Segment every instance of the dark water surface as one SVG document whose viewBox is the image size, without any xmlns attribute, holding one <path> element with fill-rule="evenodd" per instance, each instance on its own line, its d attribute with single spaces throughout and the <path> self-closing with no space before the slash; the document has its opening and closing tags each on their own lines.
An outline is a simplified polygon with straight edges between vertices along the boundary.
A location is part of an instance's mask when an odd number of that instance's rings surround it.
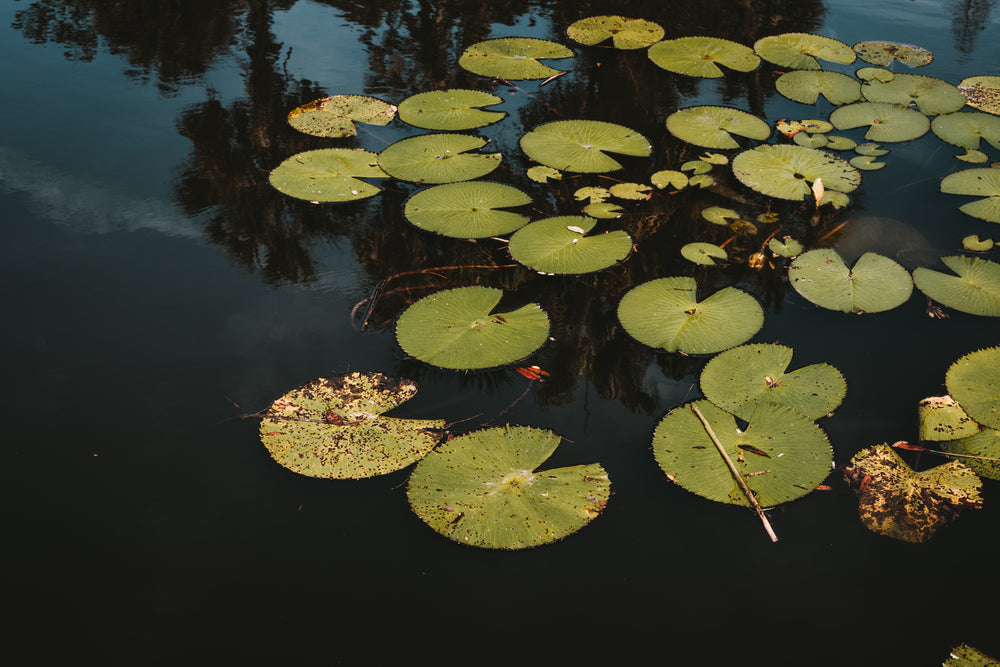
<svg viewBox="0 0 1000 667">
<path fill-rule="evenodd" d="M 926 545 L 911 545 L 870 534 L 857 519 L 854 495 L 833 473 L 832 487 L 771 512 L 780 541 L 771 545 L 751 512 L 703 500 L 667 482 L 650 453 L 651 432 L 661 414 L 698 394 L 697 377 L 705 360 L 652 353 L 616 328 L 614 306 L 630 286 L 655 277 L 696 273 L 707 289 L 736 283 L 762 300 L 767 321 L 754 341 L 779 341 L 795 348 L 795 365 L 829 361 L 846 375 L 849 395 L 834 417 L 822 420 L 840 465 L 865 445 L 915 438 L 917 400 L 942 392 L 946 367 L 965 353 L 1000 342 L 998 322 L 953 312 L 948 320 L 928 319 L 921 294 L 889 313 L 859 318 L 814 308 L 767 271 L 695 272 L 676 251 L 704 226 L 688 214 L 697 194 L 661 215 L 639 203 L 621 224 L 639 241 L 639 252 L 622 268 L 595 277 L 545 278 L 522 271 L 459 271 L 409 285 L 492 284 L 539 303 L 552 315 L 554 340 L 533 359 L 553 374 L 503 416 L 512 423 L 550 428 L 567 438 L 553 465 L 601 461 L 612 478 L 614 495 L 601 519 L 560 543 L 517 554 L 463 548 L 435 534 L 409 512 L 404 490 L 407 471 L 364 481 L 333 482 L 300 477 L 276 465 L 259 441 L 254 420 L 224 420 L 265 407 L 278 395 L 315 377 L 357 369 L 413 377 L 422 390 L 398 415 L 489 422 L 521 395 L 527 382 L 511 370 L 461 376 L 404 359 L 387 325 L 405 304 L 396 296 L 381 302 L 372 332 L 351 328 L 350 312 L 386 275 L 435 266 L 504 263 L 493 246 L 435 238 L 406 224 L 399 209 L 414 186 L 395 182 L 375 200 L 322 208 L 284 198 L 267 185 L 266 172 L 297 151 L 330 146 L 381 148 L 415 132 L 401 123 L 365 129 L 355 140 L 322 140 L 295 133 L 283 120 L 290 108 L 326 94 L 366 93 L 394 102 L 435 87 L 494 87 L 455 65 L 463 47 L 491 36 L 532 36 L 565 41 L 565 26 L 582 17 L 617 12 L 661 22 L 670 37 L 709 33 L 749 44 L 768 33 L 811 30 L 849 43 L 877 39 L 924 45 L 937 57 L 923 72 L 956 83 L 965 76 L 1000 73 L 1000 11 L 992 0 L 840 2 L 450 2 L 9 0 L 0 4 L 0 128 L 4 372 L 5 596 L 16 618 L 9 633 L 43 664 L 511 664 L 564 664 L 581 659 L 687 665 L 939 665 L 961 641 L 999 657 L 1000 487 L 986 481 L 984 510 L 968 513 Z M 539 216 L 576 213 L 558 206 L 577 186 L 528 182 L 516 139 L 530 127 L 563 116 L 622 122 L 654 139 L 655 157 L 629 166 L 637 180 L 694 155 L 662 130 L 667 113 L 697 103 L 730 104 L 775 118 L 826 117 L 830 106 L 803 107 L 775 95 L 765 73 L 694 82 L 656 69 L 645 56 L 572 45 L 578 70 L 545 86 L 496 87 L 511 117 L 484 132 L 505 156 L 505 168 L 493 176 L 532 192 Z M 892 148 L 886 169 L 867 173 L 849 214 L 883 220 L 904 247 L 956 254 L 965 235 L 997 236 L 997 227 L 957 212 L 963 200 L 938 193 L 939 178 L 967 166 L 951 157 L 958 152 L 930 135 Z"/>
</svg>

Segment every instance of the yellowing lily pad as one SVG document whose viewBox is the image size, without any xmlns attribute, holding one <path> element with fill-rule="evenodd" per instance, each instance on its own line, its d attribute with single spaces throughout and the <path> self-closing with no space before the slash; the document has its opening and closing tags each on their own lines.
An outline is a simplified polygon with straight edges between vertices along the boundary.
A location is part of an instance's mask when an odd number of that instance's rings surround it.
<svg viewBox="0 0 1000 667">
<path fill-rule="evenodd" d="M 487 40 L 469 46 L 462 54 L 458 63 L 460 67 L 481 76 L 498 77 L 513 80 L 545 79 L 563 72 L 543 64 L 538 60 L 568 58 L 573 56 L 573 52 L 563 45 L 542 39 L 514 37 Z"/>
<path fill-rule="evenodd" d="M 1000 76 L 992 75 L 967 77 L 961 81 L 958 87 L 966 98 L 968 106 L 995 115 L 1000 114 Z"/>
<path fill-rule="evenodd" d="M 675 190 L 680 190 L 688 185 L 688 176 L 681 171 L 671 170 L 664 170 L 655 172 L 650 176 L 650 183 L 660 190 L 669 186 Z"/>
<path fill-rule="evenodd" d="M 357 132 L 354 123 L 358 122 L 383 126 L 395 119 L 397 107 L 376 98 L 359 95 L 338 95 L 318 99 L 293 109 L 288 115 L 288 121 L 291 126 L 303 133 L 315 136 L 339 138 L 356 136 Z"/>
<path fill-rule="evenodd" d="M 576 42 L 586 45 L 596 45 L 608 39 L 612 40 L 614 48 L 628 50 L 645 48 L 661 40 L 664 35 L 664 29 L 656 23 L 642 19 L 636 19 L 619 16 L 594 16 L 576 21 L 567 28 L 567 35 Z"/>
<path fill-rule="evenodd" d="M 849 46 L 835 39 L 807 33 L 785 33 L 759 39 L 754 45 L 754 50 L 765 60 L 781 67 L 803 70 L 817 70 L 822 68 L 817 59 L 821 59 L 844 64 L 851 64 L 857 58 L 854 50 Z"/>
<path fill-rule="evenodd" d="M 978 235 L 971 235 L 964 237 L 962 241 L 964 249 L 971 252 L 986 252 L 990 250 L 994 247 L 995 243 L 992 239 L 980 239 Z"/>
<path fill-rule="evenodd" d="M 911 67 L 918 67 L 930 64 L 933 59 L 933 55 L 929 50 L 916 46 L 891 42 L 869 41 L 856 43 L 853 48 L 860 59 L 873 65 L 888 66 L 895 60 Z"/>
<path fill-rule="evenodd" d="M 751 48 L 732 41 L 714 37 L 691 36 L 658 42 L 649 48 L 648 56 L 658 66 L 669 71 L 690 76 L 706 78 L 717 78 L 724 76 L 724 70 L 718 65 L 741 72 L 751 72 L 759 66 L 760 59 Z"/>
<path fill-rule="evenodd" d="M 966 438 L 979 432 L 981 428 L 950 395 L 927 397 L 918 403 L 919 435 L 921 441 L 945 441 Z"/>
</svg>

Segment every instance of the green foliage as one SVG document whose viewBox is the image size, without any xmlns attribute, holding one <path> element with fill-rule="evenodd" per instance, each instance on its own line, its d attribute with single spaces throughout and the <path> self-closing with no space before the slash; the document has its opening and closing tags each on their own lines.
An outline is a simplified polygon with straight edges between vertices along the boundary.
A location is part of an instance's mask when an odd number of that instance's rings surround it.
<svg viewBox="0 0 1000 667">
<path fill-rule="evenodd" d="M 596 45 L 608 39 L 612 40 L 614 48 L 628 50 L 650 47 L 664 37 L 664 29 L 659 25 L 650 21 L 619 16 L 595 16 L 578 20 L 567 28 L 567 36 L 579 43 L 586 45 Z"/>
<path fill-rule="evenodd" d="M 738 154 L 733 160 L 732 168 L 735 176 L 746 186 L 768 196 L 795 201 L 813 198 L 812 184 L 821 178 L 825 190 L 846 193 L 853 192 L 860 184 L 861 174 L 846 161 L 830 153 L 805 147 L 785 145 L 763 145 Z"/>
<path fill-rule="evenodd" d="M 488 40 L 474 44 L 465 49 L 458 62 L 459 66 L 469 71 L 484 77 L 500 77 L 511 80 L 543 79 L 562 73 L 538 61 L 544 59 L 560 59 L 572 57 L 574 52 L 558 43 L 540 39 L 515 37 Z"/>
<path fill-rule="evenodd" d="M 409 198 L 404 207 L 404 216 L 417 227 L 453 238 L 484 238 L 512 233 L 530 221 L 526 215 L 499 209 L 528 205 L 532 200 L 528 195 L 514 187 L 505 184 L 477 181 L 467 181 L 438 185 L 418 192 Z"/>
<path fill-rule="evenodd" d="M 818 59 L 850 65 L 856 58 L 854 50 L 847 45 L 834 39 L 817 35 L 804 33 L 785 33 L 759 39 L 754 45 L 754 50 L 765 60 L 781 67 L 803 70 L 817 70 L 822 69 Z"/>
<path fill-rule="evenodd" d="M 970 353 L 960 358 L 949 367 L 946 376 L 946 384 L 949 394 L 964 408 L 968 415 L 979 423 L 993 429 L 1000 429 L 1000 347 L 992 347 Z"/>
<path fill-rule="evenodd" d="M 771 128 L 765 121 L 750 113 L 734 108 L 714 106 L 697 106 L 679 110 L 666 117 L 667 130 L 677 138 L 697 146 L 716 149 L 730 149 L 739 148 L 739 143 L 733 138 L 733 134 L 761 141 L 765 140 L 771 135 Z"/>
<path fill-rule="evenodd" d="M 993 317 L 1000 317 L 1000 265 L 977 257 L 950 256 L 941 258 L 942 262 L 957 275 L 953 276 L 924 267 L 914 269 L 913 278 L 916 287 L 928 297 L 952 309 L 974 315 Z"/>
<path fill-rule="evenodd" d="M 751 72 L 759 66 L 760 59 L 750 48 L 741 44 L 720 38 L 692 36 L 658 42 L 649 48 L 648 55 L 652 62 L 665 70 L 690 76 L 705 78 L 718 78 L 724 76 L 724 71 L 718 65 L 741 72 Z"/>
<path fill-rule="evenodd" d="M 385 148 L 378 156 L 379 166 L 391 177 L 406 181 L 436 184 L 470 180 L 484 176 L 498 167 L 502 159 L 499 153 L 486 154 L 467 152 L 476 150 L 486 145 L 487 141 L 480 137 L 457 134 L 426 134 L 403 139 Z"/>
<path fill-rule="evenodd" d="M 789 280 L 795 290 L 806 299 L 823 308 L 857 314 L 879 312 L 890 310 L 906 302 L 912 293 L 913 283 L 909 273 L 895 261 L 871 252 L 864 253 L 852 267 L 848 268 L 838 253 L 831 249 L 815 249 L 802 254 L 793 261 L 789 268 Z"/>
<path fill-rule="evenodd" d="M 618 230 L 586 237 L 596 224 L 596 220 L 585 216 L 558 216 L 534 222 L 516 232 L 511 238 L 508 248 L 512 258 L 516 261 L 541 273 L 568 274 L 582 274 L 606 269 L 624 260 L 632 250 L 632 240 L 625 232 Z"/>
<path fill-rule="evenodd" d="M 579 120 L 551 121 L 539 126 L 521 137 L 520 146 L 526 155 L 544 165 L 567 172 L 600 173 L 620 169 L 622 165 L 606 153 L 612 153 L 640 157 L 650 156 L 651 145 L 648 139 L 633 130 L 620 125 L 598 121 Z"/>
<path fill-rule="evenodd" d="M 400 119 L 413 126 L 425 129 L 447 131 L 457 131 L 478 128 L 497 122 L 506 117 L 504 112 L 487 111 L 477 108 L 499 104 L 504 101 L 498 96 L 483 91 L 462 89 L 451 89 L 426 92 L 413 95 L 400 103 L 398 111 Z"/>
<path fill-rule="evenodd" d="M 359 178 L 386 178 L 390 177 L 378 166 L 376 154 L 363 150 L 339 149 L 322 149 L 299 153 L 285 160 L 269 174 L 269 181 L 274 188 L 288 196 L 314 202 L 342 202 L 358 200 L 379 194 L 381 189 Z"/>
<path fill-rule="evenodd" d="M 978 196 L 984 198 L 962 205 L 959 210 L 971 216 L 991 222 L 1000 223 L 1000 168 L 973 168 L 950 174 L 943 179 L 940 186 L 941 192 L 952 194 Z"/>
<path fill-rule="evenodd" d="M 339 95 L 321 98 L 295 108 L 288 115 L 288 121 L 291 126 L 303 133 L 321 137 L 349 137 L 356 136 L 355 122 L 385 126 L 395 118 L 397 107 L 376 98 L 358 95 Z"/>
</svg>

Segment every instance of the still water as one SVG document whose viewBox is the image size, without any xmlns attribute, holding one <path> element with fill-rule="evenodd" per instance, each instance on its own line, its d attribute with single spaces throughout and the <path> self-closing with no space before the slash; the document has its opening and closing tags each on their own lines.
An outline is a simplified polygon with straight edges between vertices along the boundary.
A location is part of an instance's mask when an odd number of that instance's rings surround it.
<svg viewBox="0 0 1000 667">
<path fill-rule="evenodd" d="M 10 0 L 0 3 L 0 79 L 3 89 L 0 183 L 3 216 L 4 482 L 8 530 L 6 595 L 17 618 L 11 632 L 44 664 L 209 664 L 387 664 L 409 660 L 451 664 L 523 664 L 590 659 L 693 665 L 937 665 L 962 641 L 1000 657 L 997 613 L 1000 504 L 997 483 L 986 481 L 984 510 L 966 514 L 925 546 L 901 543 L 869 533 L 857 519 L 855 497 L 834 472 L 832 487 L 771 512 L 780 541 L 771 545 L 751 512 L 702 500 L 667 482 L 649 452 L 652 428 L 664 412 L 698 395 L 697 377 L 705 360 L 651 352 L 617 329 L 613 309 L 628 286 L 656 277 L 694 272 L 676 252 L 700 222 L 637 208 L 621 222 L 639 241 L 639 252 L 618 272 L 582 278 L 544 278 L 522 273 L 461 272 L 411 285 L 494 284 L 540 303 L 553 317 L 553 341 L 533 359 L 554 377 L 533 387 L 511 370 L 467 375 L 439 371 L 403 357 L 388 325 L 405 303 L 389 298 L 380 303 L 373 331 L 353 328 L 350 313 L 387 275 L 435 266 L 497 263 L 496 248 L 431 237 L 408 225 L 399 212 L 412 186 L 397 182 L 375 200 L 324 208 L 286 199 L 267 186 L 266 172 L 294 152 L 328 146 L 381 148 L 416 132 L 398 121 L 350 140 L 321 140 L 297 134 L 284 123 L 288 109 L 326 94 L 363 93 L 396 103 L 412 94 L 440 87 L 486 88 L 501 94 L 510 117 L 489 135 L 506 159 L 502 179 L 532 190 L 538 216 L 553 215 L 571 185 L 546 187 L 526 181 L 516 139 L 536 124 L 562 117 L 617 121 L 653 137 L 655 169 L 668 168 L 663 118 L 681 106 L 709 103 L 740 106 L 769 118 L 826 117 L 829 105 L 804 110 L 742 75 L 715 82 L 686 80 L 655 69 L 642 54 L 579 47 L 575 71 L 541 88 L 536 81 L 506 88 L 457 68 L 462 48 L 488 37 L 529 36 L 565 42 L 565 26 L 582 17 L 615 12 L 658 21 L 671 37 L 708 33 L 744 43 L 779 32 L 814 32 L 848 42 L 884 40 L 921 45 L 936 54 L 926 73 L 956 83 L 966 76 L 1000 73 L 1000 11 L 992 0 L 660 2 L 494 2 L 189 1 Z M 274 464 L 258 439 L 254 420 L 233 419 L 314 378 L 350 369 L 416 378 L 422 391 L 396 414 L 477 424 L 498 421 L 549 428 L 567 438 L 551 465 L 601 461 L 613 481 L 613 496 L 602 518 L 560 543 L 518 554 L 467 549 L 436 535 L 409 512 L 404 491 L 407 471 L 364 481 L 334 482 L 299 477 Z M 796 365 L 830 362 L 848 378 L 848 398 L 822 423 L 840 465 L 868 444 L 915 438 L 915 402 L 941 392 L 947 365 L 970 351 L 1000 343 L 1000 325 L 956 312 L 946 321 L 928 318 L 921 294 L 891 312 L 859 318 L 817 309 L 782 284 L 738 269 L 725 275 L 764 303 L 766 324 L 753 340 L 793 346 Z M 888 169 L 866 173 L 850 214 L 890 222 L 869 242 L 934 255 L 956 253 L 964 235 L 997 236 L 996 227 L 957 212 L 958 201 L 936 191 L 941 176 L 967 166 L 934 136 L 892 146 Z"/>
</svg>

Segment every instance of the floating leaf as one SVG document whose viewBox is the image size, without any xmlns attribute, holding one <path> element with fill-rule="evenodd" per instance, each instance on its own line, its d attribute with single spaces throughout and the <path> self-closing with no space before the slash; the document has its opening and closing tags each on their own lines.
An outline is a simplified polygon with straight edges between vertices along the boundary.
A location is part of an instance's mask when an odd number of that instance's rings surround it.
<svg viewBox="0 0 1000 667">
<path fill-rule="evenodd" d="M 456 134 L 426 134 L 403 139 L 385 148 L 378 156 L 379 166 L 392 177 L 406 181 L 435 184 L 471 180 L 486 175 L 498 167 L 501 161 L 501 154 L 469 153 L 486 145 L 487 140 L 480 137 Z"/>
<path fill-rule="evenodd" d="M 992 222 L 1000 223 L 1000 168 L 976 168 L 961 171 L 948 175 L 942 180 L 940 188 L 942 192 L 951 194 L 981 196 L 985 198 L 962 205 L 959 210 L 973 217 Z"/>
<path fill-rule="evenodd" d="M 496 367 L 519 361 L 541 347 L 548 335 L 549 325 L 545 312 L 536 304 L 529 304 L 509 312 L 493 313 L 504 293 L 498 289 L 475 286 L 440 291 L 418 300 L 403 312 L 398 319 L 396 335 L 400 345 L 407 354 L 432 365 L 452 369 L 479 369 Z"/>
<path fill-rule="evenodd" d="M 299 153 L 288 158 L 271 172 L 269 178 L 271 185 L 284 194 L 300 199 L 316 202 L 346 202 L 370 197 L 382 192 L 379 188 L 358 178 L 388 178 L 387 174 L 378 167 L 376 154 L 361 149 L 322 149 Z"/>
<path fill-rule="evenodd" d="M 763 309 L 752 296 L 734 287 L 726 287 L 701 302 L 697 301 L 697 285 L 692 277 L 671 277 L 653 280 L 639 285 L 625 294 L 618 307 L 618 317 L 624 328 L 630 335 L 643 344 L 673 352 L 692 354 L 712 354 L 745 342 L 763 326 Z"/>
<path fill-rule="evenodd" d="M 803 132 L 795 135 L 793 139 L 794 143 L 800 146 L 811 148 L 820 148 L 825 147 L 828 142 L 827 138 L 822 134 L 813 135 Z"/>
<path fill-rule="evenodd" d="M 753 236 L 757 234 L 757 228 L 751 221 L 739 219 L 732 222 L 729 226 L 733 232 L 741 236 Z"/>
<path fill-rule="evenodd" d="M 714 224 L 724 225 L 728 225 L 730 220 L 739 219 L 739 214 L 732 209 L 716 206 L 712 206 L 702 210 L 701 214 L 703 218 Z"/>
<path fill-rule="evenodd" d="M 944 441 L 965 438 L 979 432 L 980 427 L 950 395 L 925 398 L 918 403 L 919 431 L 919 436 L 922 441 Z"/>
<path fill-rule="evenodd" d="M 856 70 L 856 76 L 863 81 L 872 81 L 887 82 L 892 81 L 895 77 L 895 73 L 889 70 L 875 67 L 864 67 Z"/>
<path fill-rule="evenodd" d="M 860 170 L 877 170 L 883 168 L 887 163 L 877 161 L 876 157 L 864 155 L 859 155 L 849 160 L 850 165 Z"/>
<path fill-rule="evenodd" d="M 806 104 L 815 104 L 821 94 L 833 105 L 840 105 L 853 102 L 861 98 L 861 84 L 851 77 L 837 72 L 814 70 L 798 70 L 784 73 L 776 79 L 775 86 L 779 93 L 792 100 Z"/>
<path fill-rule="evenodd" d="M 610 187 L 610 193 L 617 198 L 629 200 L 645 200 L 649 198 L 652 187 L 643 184 L 635 183 L 618 183 Z"/>
<path fill-rule="evenodd" d="M 546 183 L 549 179 L 556 180 L 562 180 L 562 173 L 559 171 L 550 167 L 538 165 L 530 168 L 527 170 L 526 175 L 533 181 L 541 183 Z"/>
<path fill-rule="evenodd" d="M 933 59 L 933 54 L 926 49 L 911 45 L 889 42 L 870 41 L 856 43 L 853 48 L 861 60 L 875 65 L 888 66 L 895 60 L 912 67 L 918 67 L 928 65 Z"/>
<path fill-rule="evenodd" d="M 595 45 L 611 38 L 614 48 L 628 50 L 650 47 L 664 37 L 664 29 L 659 25 L 650 21 L 619 16 L 594 16 L 576 21 L 567 28 L 567 35 L 576 42 L 586 45 Z"/>
<path fill-rule="evenodd" d="M 980 112 L 964 112 L 941 115 L 935 118 L 931 126 L 932 131 L 943 141 L 972 150 L 978 149 L 982 139 L 1000 151 L 1000 117 Z"/>
<path fill-rule="evenodd" d="M 459 66 L 478 75 L 488 77 L 499 77 L 511 80 L 544 79 L 558 74 L 562 72 L 539 62 L 540 59 L 557 59 L 573 57 L 573 52 L 562 44 L 541 39 L 513 37 L 487 40 L 473 44 L 464 51 L 459 60 Z"/>
<path fill-rule="evenodd" d="M 681 165 L 681 171 L 691 171 L 693 175 L 699 175 L 707 173 L 713 169 L 713 165 L 710 163 L 700 159 L 688 161 Z"/>
<path fill-rule="evenodd" d="M 754 50 L 765 60 L 782 67 L 803 70 L 817 70 L 822 69 L 818 59 L 847 64 L 853 63 L 856 57 L 854 50 L 846 44 L 834 39 L 817 35 L 804 33 L 785 33 L 759 39 L 754 45 Z"/>
<path fill-rule="evenodd" d="M 761 59 L 748 47 L 738 43 L 715 37 L 690 36 L 658 42 L 650 47 L 648 53 L 650 59 L 658 66 L 669 71 L 690 76 L 706 78 L 717 78 L 723 76 L 724 72 L 718 65 L 741 72 L 750 72 L 757 68 Z"/>
<path fill-rule="evenodd" d="M 521 214 L 498 209 L 525 205 L 531 203 L 531 198 L 523 192 L 509 185 L 479 181 L 471 181 L 438 185 L 418 192 L 408 199 L 404 208 L 404 216 L 417 227 L 453 238 L 485 238 L 508 234 L 521 228 L 529 222 L 529 218 Z"/>
<path fill-rule="evenodd" d="M 837 135 L 826 135 L 827 143 L 825 148 L 829 150 L 853 150 L 858 146 L 857 142 L 849 138 Z"/>
<path fill-rule="evenodd" d="M 991 239 L 980 240 L 979 235 L 970 235 L 963 238 L 963 249 L 973 252 L 985 252 L 991 250 L 994 246 L 994 241 Z"/>
<path fill-rule="evenodd" d="M 913 279 L 918 289 L 928 297 L 952 309 L 978 316 L 1000 317 L 1000 265 L 977 257 L 950 256 L 941 258 L 942 262 L 958 276 L 953 276 L 924 267 L 919 267 L 913 271 Z"/>
<path fill-rule="evenodd" d="M 707 152 L 705 155 L 698 158 L 710 164 L 717 165 L 723 165 L 728 164 L 729 160 L 727 156 L 720 154 Z"/>
<path fill-rule="evenodd" d="M 1000 481 L 1000 430 L 987 428 L 974 435 L 963 439 L 943 442 L 941 446 L 945 451 L 964 456 L 960 460 L 977 474 L 981 476 Z"/>
<path fill-rule="evenodd" d="M 604 469 L 597 463 L 538 471 L 538 467 L 549 458 L 560 442 L 560 437 L 550 431 L 525 427 L 508 426 L 483 429 L 457 437 L 443 444 L 416 467 L 408 482 L 407 495 L 412 510 L 435 531 L 457 542 L 479 547 L 498 549 L 520 549 L 553 542 L 576 532 L 600 514 L 610 497 L 610 481 Z"/>
<path fill-rule="evenodd" d="M 716 183 L 715 178 L 708 174 L 697 174 L 689 178 L 689 185 L 692 187 L 697 187 L 704 189 L 712 186 Z"/>
<path fill-rule="evenodd" d="M 749 502 L 701 421 L 690 407 L 695 405 L 705 417 L 725 451 L 761 506 L 768 507 L 791 501 L 808 494 L 829 475 L 832 461 L 832 450 L 824 433 L 815 423 L 789 408 L 773 404 L 762 404 L 752 416 L 745 430 L 741 430 L 733 416 L 707 401 L 702 400 L 673 409 L 658 423 L 653 436 L 653 453 L 662 470 L 674 481 L 687 490 L 714 501 L 749 507 Z"/>
<path fill-rule="evenodd" d="M 872 531 L 893 538 L 917 543 L 926 541 L 940 528 L 955 519 L 962 510 L 981 507 L 980 480 L 970 469 L 955 461 L 916 473 L 886 443 L 859 451 L 844 471 L 845 478 L 855 489 L 859 502 L 859 513 L 863 524 Z"/>
<path fill-rule="evenodd" d="M 890 82 L 870 81 L 861 86 L 862 95 L 871 102 L 892 103 L 902 105 L 916 104 L 921 112 L 928 115 L 946 114 L 954 112 L 965 106 L 966 100 L 963 94 L 953 85 L 941 79 L 922 75 L 908 74 L 897 74 Z"/>
<path fill-rule="evenodd" d="M 357 373 L 314 380 L 283 395 L 268 408 L 260 425 L 261 439 L 275 461 L 292 471 L 311 477 L 343 479 L 371 477 L 396 471 L 422 458 L 437 444 L 439 437 L 430 430 L 444 428 L 444 420 L 417 420 L 386 417 L 381 414 L 405 402 L 417 392 L 417 386 L 411 380 L 387 377 L 379 373 Z"/>
<path fill-rule="evenodd" d="M 807 300 L 823 308 L 852 313 L 868 313 L 886 311 L 905 303 L 912 293 L 913 282 L 905 268 L 889 258 L 870 252 L 863 254 L 852 267 L 848 268 L 838 253 L 831 249 L 815 249 L 802 254 L 793 261 L 789 268 L 789 279 L 794 289 Z"/>
<path fill-rule="evenodd" d="M 728 257 L 726 251 L 722 248 L 712 243 L 688 243 L 680 249 L 683 257 L 697 264 L 711 266 L 717 265 L 713 258 L 726 260 Z"/>
<path fill-rule="evenodd" d="M 969 106 L 991 114 L 1000 114 L 1000 76 L 992 75 L 967 77 L 960 82 L 958 87 L 965 97 Z"/>
<path fill-rule="evenodd" d="M 952 650 L 948 660 L 946 660 L 942 667 L 1000 667 L 1000 661 L 995 660 L 978 650 L 965 644 L 962 644 Z"/>
<path fill-rule="evenodd" d="M 577 190 L 574 194 L 574 198 L 578 201 L 582 201 L 586 199 L 592 204 L 601 203 L 608 199 L 611 195 L 611 193 L 608 189 L 600 187 L 585 187 Z"/>
<path fill-rule="evenodd" d="M 796 201 L 812 197 L 812 184 L 818 179 L 822 179 L 825 189 L 845 193 L 850 192 L 857 188 L 861 179 L 860 173 L 843 159 L 827 152 L 798 146 L 782 145 L 764 145 L 739 153 L 733 160 L 733 172 L 744 185 L 767 196 Z"/>
<path fill-rule="evenodd" d="M 541 273 L 566 274 L 580 274 L 603 270 L 625 259 L 632 250 L 632 240 L 624 231 L 616 231 L 590 236 L 585 235 L 596 225 L 596 220 L 585 216 L 557 216 L 536 221 L 521 229 L 511 237 L 508 247 L 511 257 L 516 261 Z"/>
<path fill-rule="evenodd" d="M 756 220 L 761 223 L 766 224 L 770 224 L 775 222 L 781 218 L 777 212 L 766 212 L 760 214 L 756 216 Z"/>
<path fill-rule="evenodd" d="M 739 148 L 738 142 L 733 138 L 733 134 L 760 141 L 766 140 L 771 135 L 771 129 L 767 122 L 752 114 L 738 109 L 716 106 L 697 106 L 678 110 L 667 117 L 666 124 L 668 131 L 679 139 L 698 146 L 717 149 L 728 149 Z"/>
<path fill-rule="evenodd" d="M 711 359 L 702 371 L 700 382 L 705 397 L 719 407 L 745 420 L 749 420 L 759 404 L 769 402 L 791 408 L 810 420 L 824 417 L 840 405 L 846 393 L 846 383 L 841 373 L 831 365 L 824 363 L 814 364 L 786 374 L 793 352 L 791 348 L 774 344 L 749 344 L 728 350 Z"/>
<path fill-rule="evenodd" d="M 976 351 L 963 356 L 951 365 L 946 374 L 946 386 L 950 395 L 964 408 L 968 415 L 981 424 L 993 429 L 1000 429 L 1000 347 L 994 347 Z"/>
<path fill-rule="evenodd" d="M 288 115 L 288 123 L 298 131 L 314 136 L 339 138 L 356 136 L 355 122 L 384 126 L 395 118 L 397 107 L 376 98 L 360 95 L 340 95 L 318 99 L 293 109 Z"/>
<path fill-rule="evenodd" d="M 981 164 L 988 161 L 988 156 L 980 151 L 974 150 L 966 149 L 965 153 L 960 155 L 954 156 L 958 159 L 970 163 L 976 163 Z"/>
<path fill-rule="evenodd" d="M 669 186 L 676 190 L 680 190 L 688 185 L 688 176 L 681 171 L 665 170 L 655 172 L 651 176 L 650 183 L 659 189 Z"/>
<path fill-rule="evenodd" d="M 399 104 L 399 116 L 401 120 L 416 127 L 433 130 L 452 131 L 467 130 L 481 127 L 497 122 L 506 116 L 504 112 L 485 111 L 478 108 L 503 103 L 501 97 L 483 91 L 462 89 L 447 89 L 415 94 Z"/>
<path fill-rule="evenodd" d="M 871 126 L 865 135 L 865 139 L 881 142 L 900 142 L 915 139 L 926 133 L 930 127 L 930 120 L 921 112 L 901 105 L 884 102 L 859 102 L 838 108 L 831 113 L 830 120 L 838 130 L 842 130 L 865 126 Z"/>
<path fill-rule="evenodd" d="M 831 205 L 836 209 L 840 209 L 849 205 L 851 201 L 847 195 L 833 190 L 827 190 L 819 203 L 819 207 L 827 204 Z"/>
<path fill-rule="evenodd" d="M 621 169 L 622 165 L 605 153 L 613 153 L 641 157 L 650 156 L 651 146 L 649 140 L 635 131 L 620 125 L 599 121 L 579 120 L 552 121 L 537 127 L 523 136 L 519 143 L 525 154 L 540 163 L 564 171 L 590 173 L 599 173 Z"/>
<path fill-rule="evenodd" d="M 781 241 L 773 238 L 768 242 L 769 249 L 776 255 L 788 258 L 794 257 L 802 253 L 803 249 L 802 244 L 790 237 L 786 236 Z"/>
<path fill-rule="evenodd" d="M 880 144 L 876 143 L 865 143 L 858 146 L 854 149 L 857 154 L 866 156 L 879 157 L 888 154 L 890 150 L 881 148 Z"/>
<path fill-rule="evenodd" d="M 615 219 L 620 217 L 624 214 L 624 209 L 616 204 L 605 202 L 600 202 L 587 205 L 583 208 L 582 212 L 589 217 L 601 219 Z"/>
</svg>

